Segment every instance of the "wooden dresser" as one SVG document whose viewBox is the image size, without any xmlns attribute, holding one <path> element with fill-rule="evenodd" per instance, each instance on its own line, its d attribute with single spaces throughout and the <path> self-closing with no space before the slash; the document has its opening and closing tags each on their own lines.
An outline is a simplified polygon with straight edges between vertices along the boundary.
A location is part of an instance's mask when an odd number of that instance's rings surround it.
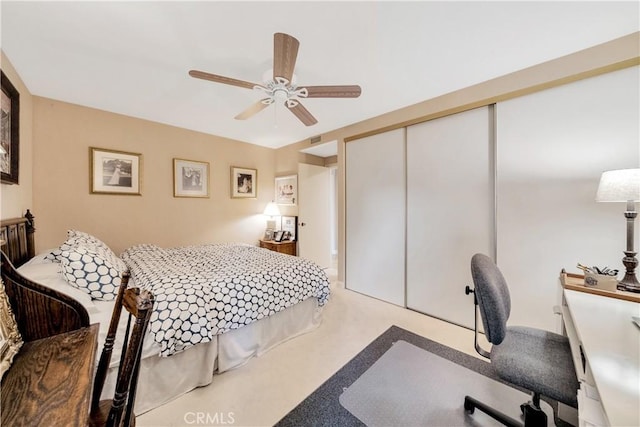
<svg viewBox="0 0 640 427">
<path fill-rule="evenodd" d="M 297 256 L 296 241 L 285 241 L 281 242 L 271 241 L 266 241 L 261 239 L 259 242 L 259 247 L 264 248 L 277 252 L 295 256 Z"/>
</svg>

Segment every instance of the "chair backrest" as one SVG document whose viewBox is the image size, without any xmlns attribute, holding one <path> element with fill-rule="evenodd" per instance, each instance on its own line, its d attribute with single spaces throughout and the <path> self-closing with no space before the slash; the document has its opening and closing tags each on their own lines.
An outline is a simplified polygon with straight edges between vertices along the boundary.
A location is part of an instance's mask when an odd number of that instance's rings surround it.
<svg viewBox="0 0 640 427">
<path fill-rule="evenodd" d="M 483 254 L 476 254 L 472 257 L 471 264 L 471 271 L 474 284 L 474 290 L 477 300 L 486 336 L 489 342 L 495 345 L 499 344 L 503 341 L 506 334 L 506 324 L 510 314 L 511 305 L 508 287 L 502 274 L 492 259 Z"/>
<path fill-rule="evenodd" d="M 21 275 L 16 269 L 10 258 L 4 251 L 0 249 L 0 273 L 5 286 L 5 290 L 24 343 L 37 340 L 90 326 L 90 319 L 86 308 L 78 301 L 62 293 L 32 281 Z"/>
<path fill-rule="evenodd" d="M 96 373 L 93 392 L 90 419 L 90 426 L 130 426 L 135 425 L 134 407 L 142 345 L 152 311 L 154 301 L 154 297 L 151 292 L 137 288 L 127 289 L 130 276 L 128 272 L 124 272 L 115 302 L 114 308 L 109 328 Z M 123 306 L 129 313 L 129 317 L 124 337 L 114 396 L 113 399 L 100 400 L 110 363 L 121 314 Z"/>
</svg>

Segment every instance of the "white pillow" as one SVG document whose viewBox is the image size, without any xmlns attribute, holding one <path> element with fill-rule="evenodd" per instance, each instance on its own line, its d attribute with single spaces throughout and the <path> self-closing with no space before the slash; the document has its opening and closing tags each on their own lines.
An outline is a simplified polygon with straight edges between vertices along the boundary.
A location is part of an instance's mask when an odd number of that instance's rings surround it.
<svg viewBox="0 0 640 427">
<path fill-rule="evenodd" d="M 83 306 L 89 310 L 95 307 L 90 295 L 72 286 L 66 281 L 61 272 L 61 263 L 30 261 L 18 268 L 18 272 L 26 278 L 48 288 L 55 290 L 71 297 L 80 302 Z M 43 258 L 37 256 L 31 260 L 38 260 Z"/>
<path fill-rule="evenodd" d="M 92 246 L 96 247 L 111 250 L 106 244 L 96 237 L 92 235 L 85 232 L 80 231 L 71 229 L 67 231 L 68 239 L 71 239 L 77 242 L 86 246 Z"/>
<path fill-rule="evenodd" d="M 78 246 L 67 250 L 63 250 L 60 255 L 63 275 L 69 284 L 89 294 L 93 300 L 111 301 L 115 299 L 120 285 L 122 272 L 126 270 L 125 263 L 111 251 L 93 247 Z"/>
<path fill-rule="evenodd" d="M 72 229 L 67 231 L 67 237 L 66 241 L 62 243 L 60 247 L 52 250 L 45 258 L 50 261 L 57 262 L 61 262 L 61 254 L 63 251 L 72 249 L 78 246 L 84 246 L 88 248 L 96 248 L 111 251 L 111 250 L 106 244 L 96 237 L 88 233 Z"/>
</svg>

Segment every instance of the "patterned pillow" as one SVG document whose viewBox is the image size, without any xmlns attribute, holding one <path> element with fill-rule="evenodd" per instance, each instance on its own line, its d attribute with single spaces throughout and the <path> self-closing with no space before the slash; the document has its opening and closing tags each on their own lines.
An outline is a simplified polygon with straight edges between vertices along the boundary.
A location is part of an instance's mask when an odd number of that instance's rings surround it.
<svg viewBox="0 0 640 427">
<path fill-rule="evenodd" d="M 110 249 L 106 244 L 96 237 L 92 235 L 85 232 L 80 231 L 71 229 L 67 231 L 68 238 L 74 241 L 82 244 L 86 246 L 93 246 L 105 249 Z"/>
<path fill-rule="evenodd" d="M 94 236 L 81 231 L 71 229 L 67 231 L 67 239 L 60 247 L 53 250 L 52 252 L 45 256 L 45 259 L 54 262 L 60 262 L 62 252 L 70 250 L 80 245 L 90 248 L 101 248 L 110 251 L 110 248 L 103 242 Z"/>
<path fill-rule="evenodd" d="M 126 270 L 126 266 L 123 261 L 110 251 L 99 248 L 86 247 L 81 245 L 74 248 L 62 251 L 60 255 L 63 275 L 69 284 L 88 293 L 92 299 L 106 301 L 114 300 L 117 294 L 121 279 L 121 273 Z"/>
</svg>

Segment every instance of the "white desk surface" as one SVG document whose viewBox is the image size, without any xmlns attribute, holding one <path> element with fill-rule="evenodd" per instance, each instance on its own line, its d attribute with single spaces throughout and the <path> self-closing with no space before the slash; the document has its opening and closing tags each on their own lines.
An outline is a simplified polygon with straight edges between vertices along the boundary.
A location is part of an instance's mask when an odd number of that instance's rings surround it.
<svg viewBox="0 0 640 427">
<path fill-rule="evenodd" d="M 565 289 L 565 299 L 593 377 L 607 418 L 611 426 L 640 426 L 640 328 L 633 323 L 631 317 L 640 315 L 640 303 L 633 302 Z"/>
</svg>

